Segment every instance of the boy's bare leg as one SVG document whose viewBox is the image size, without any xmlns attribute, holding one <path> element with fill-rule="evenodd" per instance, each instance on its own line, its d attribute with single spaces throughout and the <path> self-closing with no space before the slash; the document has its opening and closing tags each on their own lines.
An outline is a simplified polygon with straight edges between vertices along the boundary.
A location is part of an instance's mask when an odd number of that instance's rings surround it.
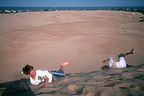
<svg viewBox="0 0 144 96">
<path fill-rule="evenodd" d="M 110 58 L 106 59 L 102 61 L 104 63 L 110 60 Z"/>
<path fill-rule="evenodd" d="M 60 69 L 60 70 L 64 70 L 64 67 L 70 64 L 67 62 L 65 62 L 61 64 Z"/>
<path fill-rule="evenodd" d="M 134 48 L 132 48 L 130 52 L 125 53 L 125 56 L 127 56 L 131 54 L 135 54 L 133 52 Z"/>
</svg>

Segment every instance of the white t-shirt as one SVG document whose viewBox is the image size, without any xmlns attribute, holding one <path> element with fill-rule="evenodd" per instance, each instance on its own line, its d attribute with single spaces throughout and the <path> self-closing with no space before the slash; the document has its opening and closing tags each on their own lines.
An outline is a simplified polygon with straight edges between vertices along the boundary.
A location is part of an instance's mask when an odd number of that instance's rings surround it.
<svg viewBox="0 0 144 96">
<path fill-rule="evenodd" d="M 47 71 L 48 70 L 44 71 L 40 70 L 36 70 L 36 79 L 34 81 L 30 76 L 30 80 L 31 84 L 36 85 L 40 84 L 40 83 L 44 82 L 44 76 L 47 76 L 48 78 L 48 82 L 51 83 L 52 81 L 52 74 Z"/>
<path fill-rule="evenodd" d="M 125 57 L 119 57 L 119 62 L 115 62 L 112 57 L 110 57 L 109 64 L 109 68 L 122 68 L 126 67 L 126 62 L 124 58 Z"/>
<path fill-rule="evenodd" d="M 122 68 L 126 67 L 126 62 L 124 58 L 125 57 L 119 57 L 119 62 L 116 62 L 117 69 L 118 68 Z"/>
</svg>

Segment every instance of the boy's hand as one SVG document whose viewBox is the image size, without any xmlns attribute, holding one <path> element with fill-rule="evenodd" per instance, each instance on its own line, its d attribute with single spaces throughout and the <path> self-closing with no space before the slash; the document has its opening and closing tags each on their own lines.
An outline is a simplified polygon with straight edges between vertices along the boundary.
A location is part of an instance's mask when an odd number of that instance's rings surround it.
<svg viewBox="0 0 144 96">
<path fill-rule="evenodd" d="M 48 80 L 49 80 L 47 76 L 42 77 L 44 78 L 44 87 L 48 87 Z"/>
</svg>

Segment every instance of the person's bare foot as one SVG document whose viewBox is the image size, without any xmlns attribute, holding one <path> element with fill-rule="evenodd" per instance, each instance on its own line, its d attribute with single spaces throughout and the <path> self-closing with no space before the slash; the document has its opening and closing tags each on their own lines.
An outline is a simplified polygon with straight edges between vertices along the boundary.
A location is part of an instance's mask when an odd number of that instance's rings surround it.
<svg viewBox="0 0 144 96">
<path fill-rule="evenodd" d="M 66 61 L 62 63 L 61 66 L 63 66 L 63 67 L 68 65 L 70 64 Z"/>
<path fill-rule="evenodd" d="M 66 61 L 62 63 L 60 69 L 61 70 L 63 70 L 65 66 L 69 65 L 70 64 Z"/>
</svg>

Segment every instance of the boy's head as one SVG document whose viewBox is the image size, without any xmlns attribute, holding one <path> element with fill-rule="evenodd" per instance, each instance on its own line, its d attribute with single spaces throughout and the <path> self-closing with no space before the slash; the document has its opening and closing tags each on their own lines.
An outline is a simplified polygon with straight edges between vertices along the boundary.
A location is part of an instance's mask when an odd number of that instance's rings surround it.
<svg viewBox="0 0 144 96">
<path fill-rule="evenodd" d="M 26 65 L 26 66 L 22 68 L 23 73 L 27 75 L 29 75 L 32 69 L 33 71 L 34 67 L 30 65 Z"/>
</svg>

